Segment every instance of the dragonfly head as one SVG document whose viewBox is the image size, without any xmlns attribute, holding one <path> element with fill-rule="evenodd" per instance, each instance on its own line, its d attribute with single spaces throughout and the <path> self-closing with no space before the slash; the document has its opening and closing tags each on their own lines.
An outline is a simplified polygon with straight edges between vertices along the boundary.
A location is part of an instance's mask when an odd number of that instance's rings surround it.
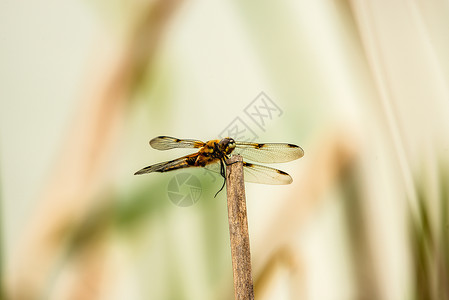
<svg viewBox="0 0 449 300">
<path fill-rule="evenodd" d="M 218 144 L 219 149 L 225 153 L 227 155 L 228 155 L 233 151 L 236 146 L 234 139 L 227 137 L 220 140 L 220 142 Z"/>
</svg>

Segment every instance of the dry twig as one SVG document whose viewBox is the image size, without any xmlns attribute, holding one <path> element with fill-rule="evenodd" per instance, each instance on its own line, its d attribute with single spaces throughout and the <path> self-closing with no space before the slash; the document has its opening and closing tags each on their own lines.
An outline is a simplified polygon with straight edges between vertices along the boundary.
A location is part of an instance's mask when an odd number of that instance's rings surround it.
<svg viewBox="0 0 449 300">
<path fill-rule="evenodd" d="M 227 161 L 227 172 L 226 176 L 227 188 L 228 217 L 229 225 L 231 248 L 233 271 L 235 299 L 254 299 L 254 293 L 251 272 L 251 260 L 248 227 L 246 205 L 245 188 L 243 174 L 243 161 L 241 156 L 237 155 Z"/>
</svg>

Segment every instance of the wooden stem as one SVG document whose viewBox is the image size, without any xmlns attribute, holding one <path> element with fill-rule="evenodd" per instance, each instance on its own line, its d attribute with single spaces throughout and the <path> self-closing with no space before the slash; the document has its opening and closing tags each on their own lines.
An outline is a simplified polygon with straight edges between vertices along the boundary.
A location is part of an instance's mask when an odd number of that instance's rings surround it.
<svg viewBox="0 0 449 300">
<path fill-rule="evenodd" d="M 237 155 L 227 160 L 227 171 L 226 175 L 227 191 L 228 216 L 230 235 L 230 239 L 232 260 L 235 296 L 235 300 L 254 299 L 254 292 L 251 271 L 251 260 L 246 205 L 245 190 L 243 174 L 243 164 L 242 157 Z"/>
</svg>

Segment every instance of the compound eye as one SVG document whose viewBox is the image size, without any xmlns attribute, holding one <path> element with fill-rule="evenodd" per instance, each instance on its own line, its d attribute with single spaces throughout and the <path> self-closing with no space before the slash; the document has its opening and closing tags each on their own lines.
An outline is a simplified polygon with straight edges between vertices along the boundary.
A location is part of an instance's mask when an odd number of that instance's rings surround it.
<svg viewBox="0 0 449 300">
<path fill-rule="evenodd" d="M 232 149 L 231 150 L 235 148 L 236 146 L 235 141 L 232 139 L 231 138 L 228 145 L 228 149 Z"/>
</svg>

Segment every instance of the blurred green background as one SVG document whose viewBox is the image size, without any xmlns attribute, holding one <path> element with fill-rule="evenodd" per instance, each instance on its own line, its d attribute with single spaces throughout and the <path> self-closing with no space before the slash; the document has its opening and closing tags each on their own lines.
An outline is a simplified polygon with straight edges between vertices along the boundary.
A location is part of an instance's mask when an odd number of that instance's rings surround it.
<svg viewBox="0 0 449 300">
<path fill-rule="evenodd" d="M 228 133 L 237 117 L 252 131 L 249 137 L 261 142 L 284 142 L 301 145 L 306 155 L 296 162 L 274 165 L 294 177 L 291 186 L 246 185 L 247 206 L 256 299 L 392 299 L 449 299 L 449 31 L 449 3 L 442 1 L 266 1 L 145 0 L 137 1 L 0 1 L 0 183 L 2 299 L 233 299 L 233 284 L 225 192 L 213 197 L 223 182 L 200 169 L 187 172 L 200 180 L 201 196 L 193 206 L 181 207 L 173 204 L 168 195 L 168 184 L 180 172 L 133 177 L 133 173 L 143 167 L 189 154 L 189 150 L 158 151 L 150 148 L 147 141 L 159 134 L 207 141 Z M 279 109 L 272 115 L 265 113 L 263 126 L 258 126 L 246 112 L 256 104 L 261 91 Z"/>
</svg>

